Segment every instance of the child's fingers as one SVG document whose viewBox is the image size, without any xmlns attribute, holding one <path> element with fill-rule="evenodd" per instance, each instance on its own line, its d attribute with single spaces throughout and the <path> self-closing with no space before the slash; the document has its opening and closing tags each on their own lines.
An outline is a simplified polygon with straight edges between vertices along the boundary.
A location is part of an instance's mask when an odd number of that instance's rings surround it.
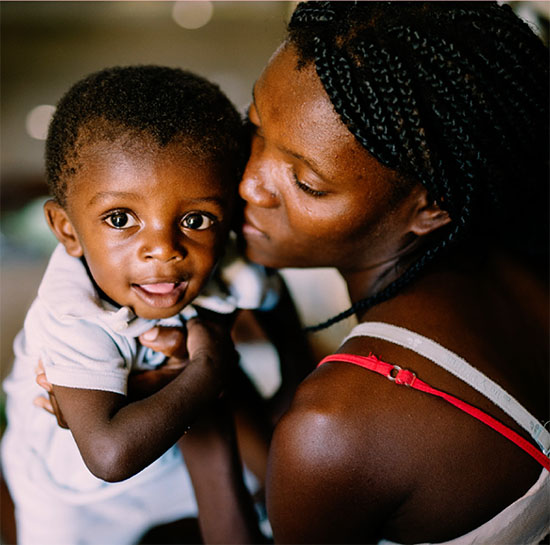
<svg viewBox="0 0 550 545">
<path fill-rule="evenodd" d="M 173 357 L 181 359 L 186 359 L 188 355 L 186 345 L 186 331 L 179 328 L 169 327 L 155 327 L 141 335 L 139 338 L 142 345 L 146 346 L 169 357 Z"/>
<path fill-rule="evenodd" d="M 166 362 L 162 367 L 162 369 L 170 371 L 180 371 L 184 368 L 185 368 L 189 361 L 171 357 L 166 360 Z"/>
</svg>

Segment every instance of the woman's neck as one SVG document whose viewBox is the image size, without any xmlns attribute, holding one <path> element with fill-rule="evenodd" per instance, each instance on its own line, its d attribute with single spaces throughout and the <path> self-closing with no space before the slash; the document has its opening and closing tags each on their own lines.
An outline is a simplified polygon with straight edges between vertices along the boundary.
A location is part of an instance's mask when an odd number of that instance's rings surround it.
<svg viewBox="0 0 550 545">
<path fill-rule="evenodd" d="M 372 296 L 382 291 L 402 274 L 405 270 L 398 261 L 391 263 L 386 263 L 370 268 L 358 271 L 339 271 L 346 283 L 349 296 L 352 303 L 353 303 Z"/>
<path fill-rule="evenodd" d="M 379 293 L 405 273 L 410 266 L 421 256 L 420 240 L 416 239 L 391 255 L 378 263 L 353 270 L 338 270 L 346 283 L 351 302 L 353 303 L 372 296 Z"/>
</svg>

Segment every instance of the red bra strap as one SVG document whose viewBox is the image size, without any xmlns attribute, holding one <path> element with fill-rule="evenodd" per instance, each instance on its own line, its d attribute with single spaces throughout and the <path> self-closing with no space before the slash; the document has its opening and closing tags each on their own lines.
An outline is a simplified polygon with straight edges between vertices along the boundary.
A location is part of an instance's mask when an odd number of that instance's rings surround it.
<svg viewBox="0 0 550 545">
<path fill-rule="evenodd" d="M 414 372 L 382 361 L 372 354 L 367 357 L 350 354 L 339 353 L 327 356 L 317 365 L 319 366 L 327 362 L 346 362 L 354 364 L 375 372 L 384 376 L 396 384 L 410 387 L 441 398 L 484 423 L 516 444 L 530 455 L 546 469 L 550 471 L 550 459 L 532 444 L 521 436 L 488 414 L 461 400 L 440 390 L 434 388 L 417 378 Z"/>
</svg>

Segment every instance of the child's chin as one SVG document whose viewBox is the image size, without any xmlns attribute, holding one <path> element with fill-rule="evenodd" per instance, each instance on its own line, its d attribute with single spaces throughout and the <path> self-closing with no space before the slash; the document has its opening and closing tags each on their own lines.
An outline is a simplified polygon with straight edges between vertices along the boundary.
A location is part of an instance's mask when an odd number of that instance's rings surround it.
<svg viewBox="0 0 550 545">
<path fill-rule="evenodd" d="M 179 304 L 169 308 L 153 308 L 149 307 L 143 308 L 135 308 L 134 311 L 138 317 L 150 320 L 157 320 L 169 318 L 176 315 L 184 309 L 188 304 L 186 301 L 185 303 Z"/>
</svg>

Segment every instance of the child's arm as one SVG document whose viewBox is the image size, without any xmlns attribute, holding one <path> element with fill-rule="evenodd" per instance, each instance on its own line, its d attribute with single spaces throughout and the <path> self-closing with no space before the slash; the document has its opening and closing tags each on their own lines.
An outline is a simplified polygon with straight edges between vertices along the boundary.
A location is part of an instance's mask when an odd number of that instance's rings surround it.
<svg viewBox="0 0 550 545">
<path fill-rule="evenodd" d="M 150 397 L 130 403 L 125 396 L 111 392 L 65 387 L 54 385 L 53 392 L 60 409 L 75 439 L 86 465 L 95 476 L 107 481 L 118 481 L 126 479 L 140 471 L 160 456 L 181 437 L 200 411 L 220 394 L 223 382 L 223 368 L 228 366 L 229 360 L 235 361 L 235 352 L 228 333 L 223 327 L 212 327 L 211 346 L 216 347 L 218 357 L 212 358 L 210 353 L 198 351 L 192 355 L 182 372 L 172 381 Z"/>
</svg>

